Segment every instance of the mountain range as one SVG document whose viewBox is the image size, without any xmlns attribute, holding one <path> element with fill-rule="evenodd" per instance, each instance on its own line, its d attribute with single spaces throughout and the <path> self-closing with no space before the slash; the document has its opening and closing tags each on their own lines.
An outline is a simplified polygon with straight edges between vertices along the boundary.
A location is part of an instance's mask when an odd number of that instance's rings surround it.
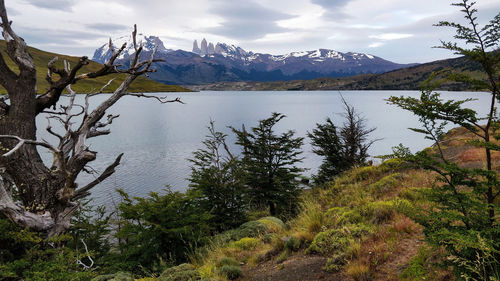
<svg viewBox="0 0 500 281">
<path fill-rule="evenodd" d="M 165 61 L 156 64 L 157 72 L 149 74 L 151 79 L 167 84 L 190 85 L 210 84 L 219 82 L 256 81 L 270 81 L 306 79 L 313 79 L 323 77 L 346 77 L 361 74 L 380 73 L 411 66 L 416 64 L 398 64 L 373 55 L 351 52 L 344 53 L 328 49 L 319 49 L 311 51 L 294 52 L 282 55 L 276 55 L 257 53 L 247 51 L 240 47 L 223 43 L 212 44 L 203 39 L 200 47 L 195 39 L 192 51 L 167 49 L 159 37 L 140 34 L 138 41 L 143 42 L 143 56 L 150 56 L 152 51 L 156 47 L 155 58 L 160 58 Z M 97 49 L 94 54 L 93 60 L 103 64 L 111 55 L 108 42 Z M 129 63 L 133 48 L 129 46 L 117 60 L 125 66 Z M 124 36 L 113 40 L 112 48 L 117 49 L 125 42 L 131 44 L 131 36 Z"/>
<path fill-rule="evenodd" d="M 431 73 L 443 72 L 435 78 L 440 79 L 445 78 L 451 69 L 455 73 L 466 73 L 480 79 L 488 79 L 480 70 L 481 66 L 463 57 L 455 58 L 435 61 L 395 70 L 379 74 L 362 74 L 348 77 L 338 78 L 321 78 L 306 80 L 278 81 L 268 82 L 254 82 L 250 81 L 232 82 L 223 82 L 201 85 L 191 85 L 186 87 L 198 91 L 204 90 L 223 91 L 227 90 L 234 91 L 253 91 L 310 90 L 420 90 L 423 82 L 430 77 Z M 455 82 L 445 79 L 443 79 L 437 89 L 441 90 L 460 91 L 481 90 L 475 88 L 471 85 L 464 82 Z"/>
</svg>

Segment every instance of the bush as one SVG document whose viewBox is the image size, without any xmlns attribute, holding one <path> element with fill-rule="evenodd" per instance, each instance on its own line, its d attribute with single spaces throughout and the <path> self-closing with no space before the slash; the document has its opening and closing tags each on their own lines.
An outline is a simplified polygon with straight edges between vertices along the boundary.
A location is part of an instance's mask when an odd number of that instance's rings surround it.
<svg viewBox="0 0 500 281">
<path fill-rule="evenodd" d="M 240 277 L 242 274 L 243 273 L 240 267 L 239 266 L 231 265 L 225 265 L 220 268 L 219 269 L 219 274 L 223 275 L 229 279 L 230 280 L 234 280 Z"/>
<path fill-rule="evenodd" d="M 279 232 L 285 228 L 285 223 L 284 225 L 283 221 L 278 218 L 270 216 L 269 216 L 258 219 L 257 221 L 263 224 L 267 227 L 267 231 L 273 232 L 275 233 Z"/>
<path fill-rule="evenodd" d="M 279 219 L 275 217 L 265 217 L 255 221 L 250 221 L 243 224 L 236 229 L 230 230 L 223 233 L 215 236 L 215 240 L 216 240 L 222 243 L 226 243 L 232 241 L 239 240 L 245 237 L 258 237 L 269 233 L 278 232 L 282 230 L 286 225 Z"/>
<path fill-rule="evenodd" d="M 40 234 L 20 227 L 0 215 L 0 280 L 16 280 L 37 281 L 52 280 L 56 281 L 77 280 L 89 280 L 98 274 L 91 271 L 86 271 L 76 263 L 77 259 L 82 258 L 72 248 L 64 246 L 71 240 L 71 235 L 64 235 L 52 237 L 48 239 L 44 239 Z"/>
<path fill-rule="evenodd" d="M 384 194 L 386 194 L 394 189 L 397 185 L 401 178 L 401 174 L 397 173 L 395 173 L 384 177 L 378 181 L 370 185 L 369 188 L 372 193 L 378 196 L 380 196 Z"/>
<path fill-rule="evenodd" d="M 92 281 L 133 281 L 135 280 L 131 274 L 130 273 L 122 272 L 116 272 L 118 273 L 104 275 L 98 276 L 92 279 Z"/>
<path fill-rule="evenodd" d="M 289 250 L 290 251 L 296 251 L 300 248 L 301 244 L 301 241 L 295 237 L 293 236 L 291 236 L 287 241 L 286 239 L 285 245 L 285 249 Z"/>
<path fill-rule="evenodd" d="M 200 205 L 200 195 L 196 192 L 189 191 L 185 194 L 166 190 L 166 194 L 162 195 L 151 193 L 149 198 L 137 198 L 131 199 L 125 192 L 119 191 L 123 201 L 119 205 L 119 222 L 120 227 L 115 236 L 118 240 L 119 253 L 115 254 L 113 265 L 119 269 L 143 273 L 145 268 L 150 271 L 156 271 L 161 259 L 177 264 L 187 261 L 189 252 L 192 248 L 202 245 L 207 241 L 210 231 L 209 222 L 211 215 L 203 211 Z"/>
<path fill-rule="evenodd" d="M 372 222 L 376 224 L 380 224 L 387 221 L 393 217 L 395 213 L 394 209 L 395 209 L 394 205 L 392 201 L 376 201 L 369 204 L 363 207 L 361 211 L 363 216 L 368 219 Z"/>
<path fill-rule="evenodd" d="M 260 240 L 256 238 L 255 238 L 246 237 L 232 243 L 231 244 L 230 246 L 233 246 L 239 248 L 243 250 L 251 250 L 257 247 L 257 246 L 260 242 Z"/>
<path fill-rule="evenodd" d="M 227 266 L 225 265 L 234 266 L 239 266 L 239 262 L 232 258 L 227 257 L 223 257 L 218 261 L 216 266 L 218 267 Z"/>
<path fill-rule="evenodd" d="M 198 272 L 194 266 L 190 264 L 183 264 L 176 266 L 168 269 L 163 272 L 158 279 L 158 281 L 189 281 L 200 280 L 201 278 Z"/>
<path fill-rule="evenodd" d="M 325 255 L 332 254 L 338 252 L 344 252 L 347 248 L 351 242 L 350 239 L 354 239 L 359 238 L 370 233 L 368 227 L 361 225 L 350 225 L 340 229 L 331 229 L 317 234 L 312 243 L 306 251 L 306 253 L 317 253 Z"/>
</svg>

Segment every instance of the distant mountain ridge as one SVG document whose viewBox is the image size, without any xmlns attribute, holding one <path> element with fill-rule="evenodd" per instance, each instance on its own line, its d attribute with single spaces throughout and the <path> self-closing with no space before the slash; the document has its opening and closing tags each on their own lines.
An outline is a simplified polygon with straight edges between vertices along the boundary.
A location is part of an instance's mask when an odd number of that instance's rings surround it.
<svg viewBox="0 0 500 281">
<path fill-rule="evenodd" d="M 192 51 L 176 50 L 167 49 L 158 37 L 141 35 L 140 40 L 144 47 L 144 56 L 150 56 L 152 50 L 157 46 L 156 58 L 161 58 L 166 61 L 156 64 L 157 72 L 150 74 L 151 79 L 168 84 L 195 85 L 223 82 L 254 81 L 269 81 L 305 79 L 312 79 L 322 77 L 345 77 L 360 74 L 381 73 L 409 66 L 416 64 L 399 64 L 368 54 L 350 52 L 344 53 L 328 49 L 319 49 L 310 51 L 294 52 L 282 55 L 276 55 L 257 53 L 247 51 L 240 47 L 223 43 L 214 44 L 203 39 L 198 47 L 198 41 L 194 39 Z M 104 44 L 94 52 L 93 61 L 104 63 L 110 56 L 109 44 Z M 122 64 L 126 65 L 133 50 L 129 49 L 119 60 Z M 127 37 L 120 37 L 118 41 L 112 44 L 117 49 Z"/>
<path fill-rule="evenodd" d="M 488 79 L 485 75 L 480 72 L 480 66 L 464 57 L 460 57 L 450 59 L 440 60 L 378 74 L 363 74 L 349 77 L 339 78 L 320 78 L 308 80 L 279 81 L 267 82 L 222 82 L 204 85 L 199 85 L 187 86 L 193 90 L 211 90 L 222 91 L 226 90 L 235 91 L 271 91 L 304 90 L 308 91 L 313 90 L 420 90 L 423 82 L 430 77 L 431 73 L 435 72 L 448 70 L 458 73 L 466 73 L 471 74 L 480 79 Z M 463 91 L 472 90 L 478 90 L 467 84 L 463 83 L 448 81 L 444 81 L 438 88 L 440 90 Z M 444 78 L 444 76 L 440 76 L 437 78 Z"/>
</svg>

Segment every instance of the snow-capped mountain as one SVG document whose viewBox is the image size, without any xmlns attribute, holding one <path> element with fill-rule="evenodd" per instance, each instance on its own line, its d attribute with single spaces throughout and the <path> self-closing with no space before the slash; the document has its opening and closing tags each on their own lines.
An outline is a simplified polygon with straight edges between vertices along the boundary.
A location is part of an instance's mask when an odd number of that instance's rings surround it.
<svg viewBox="0 0 500 281">
<path fill-rule="evenodd" d="M 225 81 L 269 81 L 303 79 L 312 79 L 322 77 L 343 77 L 366 73 L 381 73 L 409 66 L 409 65 L 394 63 L 373 55 L 350 52 L 344 53 L 328 49 L 319 49 L 310 51 L 294 52 L 282 55 L 276 55 L 257 53 L 247 51 L 240 47 L 223 43 L 214 44 L 203 39 L 198 47 L 198 41 L 194 39 L 192 51 L 174 50 L 167 49 L 158 37 L 141 35 L 140 39 L 144 44 L 145 55 L 156 46 L 157 50 L 156 57 L 166 61 L 156 64 L 157 72 L 151 73 L 150 77 L 158 81 L 171 84 L 201 84 Z M 102 63 L 109 59 L 111 53 L 107 43 L 95 51 L 93 60 Z M 128 62 L 127 58 L 134 52 L 133 47 L 127 47 L 123 55 L 119 58 L 125 66 Z M 113 41 L 114 48 L 119 48 L 123 42 L 131 42 L 131 37 L 120 37 Z"/>
<path fill-rule="evenodd" d="M 149 54 L 155 47 L 157 48 L 156 53 L 159 57 L 174 50 L 166 48 L 160 38 L 155 36 L 149 36 L 142 34 L 137 34 L 136 38 L 137 46 L 138 48 L 142 43 L 143 49 L 142 53 Z M 113 49 L 116 51 L 126 42 L 126 47 L 117 60 L 125 59 L 136 52 L 133 45 L 132 35 L 116 37 L 111 40 Z M 102 46 L 95 50 L 92 61 L 93 60 L 100 63 L 104 63 L 109 60 L 112 54 L 109 47 L 109 42 L 102 45 Z"/>
</svg>

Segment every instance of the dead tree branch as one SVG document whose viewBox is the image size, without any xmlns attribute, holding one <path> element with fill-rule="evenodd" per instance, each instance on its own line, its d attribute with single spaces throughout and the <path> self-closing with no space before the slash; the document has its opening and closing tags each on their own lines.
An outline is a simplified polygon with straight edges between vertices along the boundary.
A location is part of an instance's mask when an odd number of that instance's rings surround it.
<svg viewBox="0 0 500 281">
<path fill-rule="evenodd" d="M 18 225 L 43 232 L 49 237 L 69 230 L 71 217 L 78 206 L 77 200 L 87 196 L 91 189 L 114 173 L 122 157 L 122 153 L 94 180 L 80 188 L 76 183 L 77 176 L 83 171 L 87 171 L 88 164 L 97 158 L 97 152 L 90 150 L 86 139 L 109 133 L 109 126 L 118 116 L 107 112 L 121 97 L 128 95 L 150 98 L 154 98 L 163 103 L 176 102 L 183 103 L 177 98 L 172 100 L 140 94 L 128 94 L 129 85 L 138 77 L 154 71 L 152 63 L 160 60 L 154 58 L 155 49 L 147 60 L 141 59 L 142 43 L 138 43 L 136 39 L 137 30 L 136 25 L 132 34 L 135 53 L 130 65 L 126 68 L 115 63 L 126 48 L 125 44 L 118 49 L 114 48 L 110 39 L 111 58 L 96 71 L 81 74 L 84 66 L 90 63 L 88 57 L 81 57 L 75 65 L 71 66 L 67 61 L 63 61 L 62 67 L 58 66 L 58 57 L 49 61 L 46 77 L 49 87 L 43 95 L 37 96 L 36 89 L 37 76 L 34 62 L 23 39 L 12 30 L 5 7 L 5 0 L 0 0 L 0 14 L 2 35 L 7 43 L 6 53 L 16 64 L 20 72 L 14 72 L 7 67 L 4 58 L 0 56 L 0 83 L 8 92 L 9 101 L 0 99 L 0 145 L 3 150 L 0 155 L 0 211 Z M 122 73 L 126 77 L 108 98 L 91 110 L 89 106 L 89 98 L 98 93 L 88 94 L 85 98 L 85 105 L 75 104 L 76 93 L 71 89 L 71 85 L 81 80 L 104 76 L 113 73 Z M 37 116 L 41 113 L 48 114 L 46 131 L 57 138 L 58 143 L 53 145 L 44 140 L 37 140 Z M 44 147 L 53 152 L 54 159 L 51 167 L 46 167 L 36 147 Z M 67 103 L 60 106 L 60 99 L 65 88 L 69 93 Z M 53 129 L 56 122 L 61 130 Z M 100 91 L 111 84 L 110 80 Z"/>
</svg>

